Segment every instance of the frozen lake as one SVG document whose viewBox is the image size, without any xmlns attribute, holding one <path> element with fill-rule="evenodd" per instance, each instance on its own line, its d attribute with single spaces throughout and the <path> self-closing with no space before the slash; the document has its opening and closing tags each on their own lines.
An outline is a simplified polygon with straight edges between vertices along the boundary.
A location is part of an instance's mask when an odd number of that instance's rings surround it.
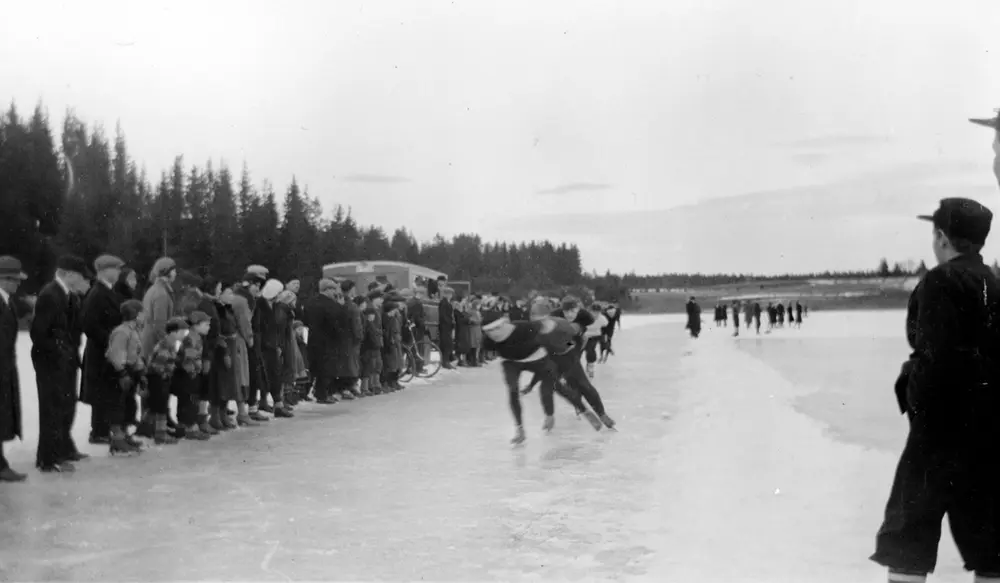
<svg viewBox="0 0 1000 583">
<path fill-rule="evenodd" d="M 296 418 L 195 443 L 152 449 L 136 459 L 110 459 L 103 449 L 86 444 L 90 408 L 80 405 L 75 432 L 80 448 L 96 457 L 79 464 L 76 475 L 43 475 L 32 469 L 38 432 L 36 398 L 26 338 L 20 343 L 26 442 L 6 444 L 13 466 L 29 473 L 28 483 L 0 486 L 0 580 L 373 580 L 530 581 L 548 580 L 840 582 L 884 580 L 884 571 L 868 561 L 907 424 L 895 406 L 891 384 L 906 353 L 902 311 L 813 313 L 800 329 L 736 338 L 708 322 L 701 339 L 687 339 L 681 316 L 627 316 L 616 340 L 617 356 L 598 368 L 596 383 L 622 431 L 595 433 L 557 399 L 556 430 L 543 436 L 537 394 L 525 397 L 527 446 L 513 450 L 507 443 L 512 431 L 498 366 L 463 371 L 400 393 L 332 406 L 302 405 Z M 932 581 L 968 581 L 948 534 Z"/>
</svg>

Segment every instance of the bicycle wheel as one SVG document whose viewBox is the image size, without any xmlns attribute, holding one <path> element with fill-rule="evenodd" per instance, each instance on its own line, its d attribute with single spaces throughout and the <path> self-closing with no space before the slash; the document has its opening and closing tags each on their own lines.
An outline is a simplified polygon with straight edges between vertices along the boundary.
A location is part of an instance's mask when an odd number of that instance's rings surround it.
<svg viewBox="0 0 1000 583">
<path fill-rule="evenodd" d="M 403 366 L 398 378 L 398 382 L 403 383 L 409 383 L 414 377 L 414 373 L 415 369 L 414 364 L 414 358 L 411 349 L 408 347 L 404 347 L 402 351 L 403 361 Z"/>
<path fill-rule="evenodd" d="M 430 340 L 424 339 L 419 342 L 416 347 L 415 353 L 420 358 L 422 366 L 418 367 L 417 372 L 417 376 L 421 378 L 430 378 L 436 375 L 440 369 L 442 364 L 440 348 Z"/>
</svg>

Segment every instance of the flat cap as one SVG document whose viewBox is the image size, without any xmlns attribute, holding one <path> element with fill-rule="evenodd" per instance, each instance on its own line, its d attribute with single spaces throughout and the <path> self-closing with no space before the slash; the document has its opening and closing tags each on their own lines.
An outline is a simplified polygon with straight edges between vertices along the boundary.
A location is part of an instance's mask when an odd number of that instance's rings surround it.
<svg viewBox="0 0 1000 583">
<path fill-rule="evenodd" d="M 324 278 L 319 281 L 318 288 L 321 293 L 333 289 L 339 290 L 339 286 L 336 282 L 331 279 Z"/>
<path fill-rule="evenodd" d="M 86 277 L 90 275 L 90 271 L 85 261 L 80 257 L 73 255 L 63 255 L 57 259 L 56 267 L 61 270 L 78 273 Z"/>
<path fill-rule="evenodd" d="M 270 271 L 265 267 L 261 265 L 254 264 L 247 267 L 246 270 L 247 272 L 254 273 L 258 274 L 262 276 L 266 279 Z"/>
<path fill-rule="evenodd" d="M 27 279 L 27 275 L 22 270 L 22 266 L 20 261 L 14 257 L 10 256 L 0 256 L 0 278 L 5 279 L 12 279 L 23 280 Z"/>
<path fill-rule="evenodd" d="M 121 259 L 115 256 L 109 254 L 105 254 L 98 257 L 94 262 L 94 269 L 99 272 L 106 269 L 119 269 L 125 266 L 125 262 Z"/>
<path fill-rule="evenodd" d="M 247 271 L 243 276 L 241 281 L 252 283 L 259 285 L 265 284 L 266 278 L 257 272 Z"/>
<path fill-rule="evenodd" d="M 967 198 L 946 198 L 941 200 L 939 208 L 931 215 L 919 215 L 919 219 L 930 221 L 948 236 L 961 238 L 980 245 L 984 244 L 990 231 L 993 214 L 989 209 L 978 202 Z"/>
</svg>

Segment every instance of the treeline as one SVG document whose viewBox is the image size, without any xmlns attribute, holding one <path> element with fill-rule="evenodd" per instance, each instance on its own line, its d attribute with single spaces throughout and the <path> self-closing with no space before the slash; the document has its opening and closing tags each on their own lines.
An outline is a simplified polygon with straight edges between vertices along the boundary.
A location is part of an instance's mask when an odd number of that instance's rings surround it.
<svg viewBox="0 0 1000 583">
<path fill-rule="evenodd" d="M 699 274 L 671 273 L 656 275 L 638 275 L 631 273 L 620 277 L 622 285 L 630 289 L 678 289 L 736 284 L 750 282 L 813 279 L 861 279 L 895 277 L 920 276 L 928 270 L 924 261 L 912 261 L 896 262 L 891 265 L 887 259 L 882 258 L 876 268 L 868 270 L 840 271 L 829 271 L 807 273 L 768 275 L 742 274 Z M 994 269 L 1000 270 L 995 262 Z"/>
<path fill-rule="evenodd" d="M 478 235 L 466 234 L 447 239 L 439 235 L 422 244 L 403 226 L 388 234 L 377 226 L 363 226 L 354 221 L 349 208 L 337 204 L 325 214 L 317 197 L 294 179 L 279 193 L 268 180 L 255 185 L 245 163 L 237 179 L 226 164 L 189 165 L 178 155 L 169 169 L 151 177 L 129 154 L 124 132 L 119 126 L 111 140 L 99 126 L 90 127 L 68 111 L 58 149 L 46 114 L 40 104 L 29 118 L 22 118 L 13 104 L 0 121 L 0 209 L 5 227 L 0 230 L 0 253 L 20 257 L 30 278 L 24 289 L 30 293 L 51 277 L 57 255 L 71 252 L 90 261 L 103 252 L 121 257 L 143 277 L 158 257 L 169 254 L 183 269 L 231 280 L 240 276 L 247 264 L 266 264 L 277 279 L 299 278 L 308 290 L 320 276 L 322 264 L 359 260 L 398 260 L 422 265 L 448 273 L 451 279 L 472 281 L 475 290 L 514 293 L 585 284 L 578 247 L 546 241 L 526 243 L 484 242 Z"/>
</svg>

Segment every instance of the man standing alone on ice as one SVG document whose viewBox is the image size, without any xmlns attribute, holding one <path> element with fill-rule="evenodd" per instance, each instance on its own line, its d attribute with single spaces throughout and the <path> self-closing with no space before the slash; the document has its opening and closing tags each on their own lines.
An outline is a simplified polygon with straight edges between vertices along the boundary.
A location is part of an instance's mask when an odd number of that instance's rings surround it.
<svg viewBox="0 0 1000 583">
<path fill-rule="evenodd" d="M 968 570 L 975 571 L 977 582 L 1000 581 L 1000 513 L 1000 426 L 996 419 L 1000 398 L 997 390 L 1000 374 L 1000 285 L 980 254 L 991 227 L 992 213 L 976 201 L 960 198 L 943 199 L 934 215 L 919 217 L 932 222 L 933 251 L 939 264 L 927 273 L 911 294 L 906 323 L 908 339 L 913 351 L 896 384 L 900 407 L 910 420 L 909 433 L 895 475 L 872 560 L 889 568 L 889 582 L 923 582 L 935 567 L 943 517 L 947 513 L 954 538 Z"/>
<path fill-rule="evenodd" d="M 16 349 L 19 316 L 15 303 L 14 295 L 20 285 L 27 277 L 22 271 L 20 261 L 13 257 L 4 256 L 0 258 L 0 482 L 20 482 L 26 480 L 26 475 L 15 471 L 11 468 L 3 453 L 3 442 L 22 438 L 23 434 L 20 399 L 20 388 Z"/>
</svg>

